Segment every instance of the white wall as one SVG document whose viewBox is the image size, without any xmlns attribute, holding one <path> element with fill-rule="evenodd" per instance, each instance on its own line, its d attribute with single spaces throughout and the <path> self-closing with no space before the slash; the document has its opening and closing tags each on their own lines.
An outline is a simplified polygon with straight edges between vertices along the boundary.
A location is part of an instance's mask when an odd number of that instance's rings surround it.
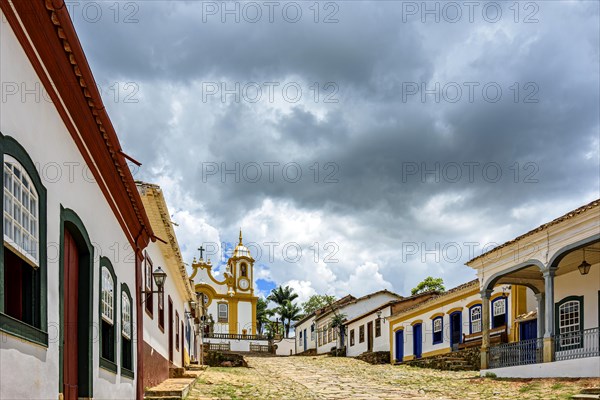
<svg viewBox="0 0 600 400">
<path fill-rule="evenodd" d="M 422 320 L 422 354 L 426 357 L 426 353 L 450 348 L 450 316 L 447 312 L 457 307 L 462 307 L 462 334 L 470 334 L 469 317 L 469 309 L 467 305 L 472 302 L 481 300 L 480 294 L 476 293 L 456 300 L 449 304 L 437 307 L 429 311 L 426 311 L 400 322 L 392 323 L 390 327 L 392 331 L 391 334 L 395 336 L 394 332 L 400 328 L 404 328 L 404 357 L 413 355 L 413 328 L 411 324 L 415 321 Z M 438 344 L 433 345 L 433 329 L 431 316 L 439 313 L 443 313 L 443 342 Z M 511 302 L 512 296 L 509 295 L 506 303 L 507 321 L 508 330 L 512 329 L 512 323 L 513 317 L 511 307 Z M 492 295 L 502 292 L 502 287 L 496 287 L 493 292 Z M 392 343 L 392 359 L 395 354 L 395 343 Z M 490 328 L 492 317 L 491 303 L 490 305 Z"/>
<path fill-rule="evenodd" d="M 169 295 L 173 303 L 173 364 L 178 367 L 182 367 L 181 342 L 180 337 L 178 347 L 176 344 L 176 329 L 181 330 L 181 322 L 184 322 L 184 328 L 187 323 L 184 311 L 189 310 L 189 304 L 186 299 L 185 287 L 178 268 L 171 262 L 167 262 L 161 250 L 158 242 L 150 242 L 145 251 L 152 261 L 154 270 L 160 265 L 167 274 L 164 286 L 164 332 L 159 328 L 158 321 L 158 294 L 153 294 L 153 317 L 149 316 L 144 307 L 144 340 L 168 361 L 169 356 L 168 351 L 169 338 L 168 335 L 168 319 Z M 179 326 L 175 327 L 175 312 L 178 312 L 180 320 Z M 143 282 L 145 282 L 145 270 L 143 273 Z M 181 334 L 185 335 L 185 328 Z"/>
<path fill-rule="evenodd" d="M 355 357 L 367 351 L 368 351 L 367 330 L 368 323 L 372 321 L 373 327 L 372 335 L 373 339 L 373 352 L 384 351 L 389 351 L 389 323 L 385 318 L 390 316 L 391 311 L 391 307 L 389 306 L 381 310 L 381 335 L 378 337 L 375 336 L 375 321 L 377 318 L 377 313 L 373 313 L 362 318 L 356 321 L 346 325 L 348 337 L 346 343 L 346 356 Z M 364 340 L 363 344 L 359 342 L 359 328 L 364 325 L 364 329 L 365 331 Z M 354 329 L 354 346 L 351 345 L 351 333 Z"/>
<path fill-rule="evenodd" d="M 584 296 L 584 329 L 594 328 L 599 326 L 598 315 L 598 299 L 600 287 L 600 264 L 591 265 L 588 275 L 581 275 L 578 270 L 573 271 L 566 274 L 555 277 L 555 290 L 554 299 L 555 303 L 559 303 L 564 298 L 570 296 Z"/>
<path fill-rule="evenodd" d="M 501 378 L 553 378 L 557 377 L 580 378 L 598 378 L 600 373 L 600 357 L 590 357 L 585 358 L 559 361 L 555 362 L 526 365 L 484 370 L 479 371 L 482 377 L 487 373 L 492 373 Z"/>
<path fill-rule="evenodd" d="M 295 340 L 296 346 L 295 352 L 300 353 L 310 349 L 315 349 L 317 344 L 316 340 L 317 340 L 316 330 L 311 333 L 311 326 L 316 323 L 314 314 L 312 317 L 295 327 Z M 306 330 L 307 339 L 306 340 L 307 347 L 305 349 L 304 345 L 304 330 Z M 302 330 L 302 338 L 300 338 L 300 333 Z"/>
<path fill-rule="evenodd" d="M 384 304 L 392 300 L 396 300 L 399 298 L 390 293 L 382 292 L 367 298 L 366 298 L 355 301 L 341 307 L 337 312 L 345 315 L 347 320 L 350 320 Z M 332 347 L 339 346 L 340 339 L 334 340 L 332 342 L 324 343 L 320 346 L 318 344 L 318 331 L 324 329 L 329 326 L 333 313 L 328 313 L 330 314 L 321 317 L 317 323 L 317 354 L 323 354 L 331 351 Z M 345 344 L 348 344 L 348 338 L 345 338 Z"/>
<path fill-rule="evenodd" d="M 276 351 L 276 355 L 283 356 L 289 356 L 295 354 L 295 342 L 294 338 L 285 338 L 279 341 L 275 341 L 274 343 L 277 347 Z"/>
<path fill-rule="evenodd" d="M 241 334 L 245 328 L 248 334 L 253 334 L 252 317 L 252 303 L 247 301 L 238 301 L 238 322 L 237 333 Z"/>
<path fill-rule="evenodd" d="M 20 95 L 10 97 L 1 104 L 0 127 L 2 134 L 15 138 L 25 149 L 31 158 L 40 168 L 43 183 L 47 190 L 47 218 L 48 270 L 47 279 L 49 344 L 47 348 L 26 342 L 4 333 L 0 342 L 0 381 L 6 383 L 0 386 L 0 398 L 23 399 L 45 398 L 54 399 L 58 397 L 59 387 L 59 349 L 58 345 L 59 309 L 59 274 L 58 245 L 60 241 L 60 206 L 74 210 L 82 220 L 95 247 L 93 294 L 93 321 L 98 327 L 99 315 L 99 255 L 105 255 L 111 260 L 117 276 L 118 316 L 120 321 L 120 285 L 125 282 L 135 297 L 135 266 L 132 249 L 98 185 L 93 181 L 93 177 L 54 106 L 42 96 L 39 102 L 31 95 L 21 102 Z M 0 17 L 0 69 L 3 82 L 24 83 L 29 88 L 41 83 L 5 18 L 3 13 Z M 99 367 L 99 343 L 97 339 L 93 345 L 93 393 L 95 398 L 133 398 L 135 394 L 135 381 L 121 375 L 103 371 Z M 118 335 L 117 364 L 120 365 L 120 335 Z M 55 175 L 57 165 L 62 175 Z M 136 320 L 134 307 L 131 319 Z M 137 357 L 134 350 L 134 370 Z M 63 163 L 75 163 L 68 167 Z"/>
</svg>

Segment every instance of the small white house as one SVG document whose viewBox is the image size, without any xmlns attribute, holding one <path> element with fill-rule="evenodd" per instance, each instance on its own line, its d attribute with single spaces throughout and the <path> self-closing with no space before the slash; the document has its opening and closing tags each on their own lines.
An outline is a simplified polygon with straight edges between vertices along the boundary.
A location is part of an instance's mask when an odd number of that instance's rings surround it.
<svg viewBox="0 0 600 400">
<path fill-rule="evenodd" d="M 294 327 L 295 329 L 295 350 L 296 354 L 300 354 L 309 350 L 316 349 L 317 344 L 316 337 L 316 326 L 315 322 L 316 318 L 316 313 L 314 312 L 307 315 L 303 318 L 295 323 Z"/>
<path fill-rule="evenodd" d="M 334 348 L 340 349 L 347 345 L 347 341 L 345 335 L 339 336 L 338 329 L 334 329 L 331 325 L 332 320 L 335 315 L 343 315 L 346 320 L 355 318 L 360 315 L 364 314 L 377 307 L 392 301 L 402 299 L 400 295 L 391 292 L 387 290 L 381 290 L 356 299 L 352 296 L 347 296 L 341 299 L 329 306 L 317 311 L 315 320 L 317 335 L 317 354 L 324 354 L 329 352 Z"/>
</svg>

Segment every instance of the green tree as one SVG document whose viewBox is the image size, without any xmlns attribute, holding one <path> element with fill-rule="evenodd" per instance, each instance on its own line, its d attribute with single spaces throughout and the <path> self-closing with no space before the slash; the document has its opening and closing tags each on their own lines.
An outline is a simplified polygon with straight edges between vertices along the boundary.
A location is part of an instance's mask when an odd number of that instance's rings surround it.
<svg viewBox="0 0 600 400">
<path fill-rule="evenodd" d="M 284 327 L 285 337 L 288 338 L 292 322 L 299 320 L 302 316 L 302 310 L 295 304 L 288 300 L 284 304 L 277 308 L 277 312 L 281 317 L 282 323 Z"/>
<path fill-rule="evenodd" d="M 259 298 L 256 304 L 256 328 L 259 335 L 263 334 L 264 328 L 269 322 L 270 320 L 269 318 L 274 315 L 274 311 L 268 308 L 268 303 L 265 299 Z"/>
<path fill-rule="evenodd" d="M 321 295 L 317 294 L 310 297 L 307 301 L 302 304 L 302 308 L 305 314 L 307 315 L 336 301 L 335 296 L 327 295 Z"/>
<path fill-rule="evenodd" d="M 414 295 L 430 291 L 445 292 L 445 288 L 444 283 L 442 278 L 435 278 L 428 276 L 421 282 L 415 287 L 411 290 L 411 294 Z"/>
</svg>

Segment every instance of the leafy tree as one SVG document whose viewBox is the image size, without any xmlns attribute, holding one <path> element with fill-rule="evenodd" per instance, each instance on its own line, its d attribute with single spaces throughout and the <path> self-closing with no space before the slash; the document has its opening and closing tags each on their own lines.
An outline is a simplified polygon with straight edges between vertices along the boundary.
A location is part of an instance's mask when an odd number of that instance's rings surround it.
<svg viewBox="0 0 600 400">
<path fill-rule="evenodd" d="M 259 335 L 263 334 L 264 326 L 270 322 L 270 317 L 274 315 L 274 311 L 268 308 L 268 304 L 266 300 L 259 298 L 256 305 L 256 328 Z"/>
<path fill-rule="evenodd" d="M 445 292 L 445 287 L 442 278 L 435 278 L 428 276 L 414 288 L 411 290 L 411 294 L 414 295 L 426 292 L 431 291 Z"/>
<path fill-rule="evenodd" d="M 267 299 L 267 300 L 271 301 L 275 303 L 279 306 L 283 306 L 287 300 L 291 302 L 297 298 L 298 294 L 294 292 L 294 290 L 288 286 L 284 287 L 280 286 L 274 289 L 273 288 Z"/>
<path fill-rule="evenodd" d="M 285 333 L 285 337 L 288 339 L 292 321 L 298 321 L 302 316 L 302 310 L 295 304 L 288 300 L 281 306 L 277 308 L 277 312 L 281 317 L 282 322 L 284 326 Z"/>
<path fill-rule="evenodd" d="M 335 296 L 327 295 L 321 295 L 317 294 L 310 297 L 307 301 L 302 304 L 302 308 L 305 314 L 307 315 L 336 301 Z"/>
</svg>

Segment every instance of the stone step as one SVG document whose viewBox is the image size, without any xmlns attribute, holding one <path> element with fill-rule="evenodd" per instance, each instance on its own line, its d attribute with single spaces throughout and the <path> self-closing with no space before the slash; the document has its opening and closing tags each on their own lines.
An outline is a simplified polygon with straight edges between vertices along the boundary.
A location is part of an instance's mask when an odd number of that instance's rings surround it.
<svg viewBox="0 0 600 400">
<path fill-rule="evenodd" d="M 580 393 L 583 394 L 593 394 L 600 395 L 600 387 L 596 387 L 592 388 L 588 388 L 582 389 Z"/>
<path fill-rule="evenodd" d="M 600 395 L 596 394 L 577 394 L 573 396 L 570 398 L 573 400 L 596 400 L 600 399 Z"/>
</svg>

